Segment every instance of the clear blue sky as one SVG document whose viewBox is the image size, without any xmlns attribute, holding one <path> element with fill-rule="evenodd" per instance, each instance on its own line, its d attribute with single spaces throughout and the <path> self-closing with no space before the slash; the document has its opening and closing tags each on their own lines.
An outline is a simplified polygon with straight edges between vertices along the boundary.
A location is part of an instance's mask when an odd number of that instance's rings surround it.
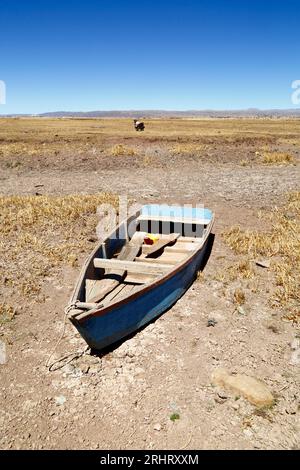
<svg viewBox="0 0 300 470">
<path fill-rule="evenodd" d="M 123 109 L 236 109 L 253 107 L 266 108 L 293 108 L 291 82 L 300 78 L 300 0 L 290 0 L 117 0 L 0 0 L 0 80 L 5 81 L 7 88 L 6 105 L 0 105 L 0 113 L 35 113 L 59 110 L 73 111 Z"/>
</svg>

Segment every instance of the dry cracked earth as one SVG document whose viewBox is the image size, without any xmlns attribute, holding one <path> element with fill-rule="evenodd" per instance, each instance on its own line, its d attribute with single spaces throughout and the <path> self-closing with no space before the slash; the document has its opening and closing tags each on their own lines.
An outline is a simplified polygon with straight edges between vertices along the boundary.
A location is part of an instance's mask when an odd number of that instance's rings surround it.
<svg viewBox="0 0 300 470">
<path fill-rule="evenodd" d="M 225 243 L 222 237 L 223 230 L 238 224 L 244 229 L 264 229 L 264 221 L 258 218 L 259 211 L 282 206 L 288 192 L 299 190 L 299 146 L 286 142 L 271 141 L 272 148 L 291 152 L 295 163 L 290 165 L 265 165 L 254 162 L 255 154 L 265 142 L 224 143 L 217 138 L 209 148 L 209 158 L 198 158 L 193 155 L 175 156 L 167 152 L 164 141 L 147 142 L 147 130 L 138 142 L 139 150 L 144 149 L 141 163 L 138 156 L 117 157 L 117 161 L 104 150 L 95 163 L 89 151 L 67 157 L 62 152 L 53 163 L 44 155 L 44 163 L 1 166 L 1 192 L 3 196 L 41 194 L 64 195 L 77 193 L 88 194 L 106 191 L 125 195 L 135 202 L 202 202 L 215 212 L 214 240 L 210 257 L 202 273 L 183 297 L 169 310 L 154 322 L 105 353 L 91 354 L 75 329 L 64 318 L 64 310 L 79 272 L 80 266 L 88 252 L 80 253 L 78 266 L 61 266 L 44 283 L 45 302 L 24 303 L 20 297 L 21 312 L 10 321 L 0 325 L 0 400 L 0 449 L 300 449 L 299 393 L 300 361 L 293 360 L 293 346 L 299 337 L 299 323 L 285 320 L 282 311 L 271 307 L 266 293 L 271 282 L 270 270 L 254 265 L 256 287 L 239 278 L 228 282 L 216 274 L 239 261 L 239 257 Z M 213 386 L 211 380 L 212 372 L 220 367 L 234 373 L 247 374 L 264 382 L 275 398 L 274 407 L 257 408 L 241 395 Z M 238 311 L 234 302 L 234 290 L 241 287 L 246 295 L 243 309 Z M 110 146 L 120 142 L 129 146 L 127 137 L 110 135 L 106 138 Z M 285 123 L 277 122 L 277 126 L 284 136 Z M 289 136 L 292 140 L 299 129 L 299 122 Z M 45 364 L 58 361 L 50 370 Z M 249 164 L 239 164 L 244 158 L 249 158 Z M 267 129 L 264 135 L 269 138 L 271 131 Z M 55 124 L 59 133 L 60 121 Z M 34 132 L 34 121 L 30 129 Z"/>
</svg>

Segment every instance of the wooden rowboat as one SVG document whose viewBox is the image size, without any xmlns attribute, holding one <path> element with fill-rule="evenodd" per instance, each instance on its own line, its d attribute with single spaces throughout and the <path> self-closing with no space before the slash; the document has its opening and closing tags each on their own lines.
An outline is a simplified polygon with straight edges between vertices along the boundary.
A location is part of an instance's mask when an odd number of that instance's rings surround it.
<svg viewBox="0 0 300 470">
<path fill-rule="evenodd" d="M 84 266 L 66 311 L 69 319 L 92 349 L 100 350 L 126 337 L 154 319 L 170 307 L 182 296 L 193 281 L 203 262 L 208 244 L 208 240 L 214 221 L 213 213 L 207 209 L 189 208 L 158 205 L 147 205 L 121 223 L 103 242 L 99 243 L 87 260 Z M 149 234 L 155 234 L 155 243 L 149 246 Z"/>
</svg>

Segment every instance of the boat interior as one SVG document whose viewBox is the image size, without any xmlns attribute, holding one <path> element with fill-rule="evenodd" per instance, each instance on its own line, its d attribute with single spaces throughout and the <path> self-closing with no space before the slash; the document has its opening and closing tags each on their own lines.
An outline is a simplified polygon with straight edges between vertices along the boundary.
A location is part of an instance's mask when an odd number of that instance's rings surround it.
<svg viewBox="0 0 300 470">
<path fill-rule="evenodd" d="M 88 310 L 103 308 L 124 298 L 146 285 L 150 284 L 174 269 L 188 258 L 195 252 L 200 250 L 204 244 L 211 229 L 212 218 L 188 218 L 164 216 L 159 215 L 153 216 L 139 212 L 124 222 L 102 243 L 94 251 L 86 264 L 73 299 L 76 304 L 77 314 L 73 309 L 72 316 L 78 317 Z"/>
</svg>

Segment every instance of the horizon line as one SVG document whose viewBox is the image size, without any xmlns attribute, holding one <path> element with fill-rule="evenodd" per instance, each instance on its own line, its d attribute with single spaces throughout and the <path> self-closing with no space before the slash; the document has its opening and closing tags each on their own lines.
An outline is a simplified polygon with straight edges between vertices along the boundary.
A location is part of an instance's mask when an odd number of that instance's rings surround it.
<svg viewBox="0 0 300 470">
<path fill-rule="evenodd" d="M 162 109 L 140 108 L 126 109 L 86 110 L 81 111 L 75 110 L 69 111 L 63 110 L 49 111 L 45 111 L 37 113 L 33 113 L 29 112 L 23 113 L 18 112 L 5 114 L 6 113 L 0 113 L 0 116 L 40 116 L 50 114 L 81 114 L 104 113 L 138 113 L 140 112 L 155 113 L 220 113 L 253 112 L 300 112 L 300 107 L 294 108 L 263 108 L 251 107 L 249 108 L 221 109 L 208 108 L 200 109 L 182 109 L 178 110 L 174 109 Z"/>
</svg>

